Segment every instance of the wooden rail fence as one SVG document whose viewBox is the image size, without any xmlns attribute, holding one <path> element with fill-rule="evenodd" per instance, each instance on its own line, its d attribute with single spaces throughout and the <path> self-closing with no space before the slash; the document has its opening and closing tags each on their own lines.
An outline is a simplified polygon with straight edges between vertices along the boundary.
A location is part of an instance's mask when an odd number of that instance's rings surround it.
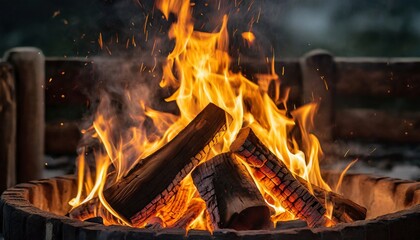
<svg viewBox="0 0 420 240">
<path fill-rule="evenodd" d="M 17 48 L 9 51 L 0 63 L 0 119 L 1 123 L 0 142 L 0 191 L 15 183 L 37 178 L 41 172 L 43 154 L 75 154 L 77 144 L 81 136 L 79 124 L 91 105 L 95 103 L 93 96 L 99 89 L 112 82 L 114 76 L 118 76 L 118 81 L 128 81 L 135 78 L 151 90 L 154 106 L 161 109 L 164 97 L 170 96 L 170 90 L 157 88 L 160 77 L 159 65 L 156 61 L 144 62 L 134 59 L 110 58 L 72 58 L 44 57 L 40 50 L 32 48 Z M 315 101 L 320 103 L 319 111 L 315 118 L 316 132 L 322 142 L 331 142 L 335 140 L 358 140 L 378 142 L 407 143 L 420 143 L 420 58 L 361 58 L 335 57 L 326 51 L 315 50 L 298 59 L 280 59 L 275 62 L 276 72 L 280 75 L 282 82 L 280 92 L 283 93 L 286 86 L 290 88 L 288 107 L 292 109 L 308 102 Z M 246 76 L 252 78 L 255 74 L 267 72 L 269 67 L 249 62 L 242 65 L 241 70 Z M 176 107 L 170 103 L 167 108 L 162 110 L 176 112 Z M 276 89 L 271 86 L 269 93 L 274 94 Z"/>
</svg>

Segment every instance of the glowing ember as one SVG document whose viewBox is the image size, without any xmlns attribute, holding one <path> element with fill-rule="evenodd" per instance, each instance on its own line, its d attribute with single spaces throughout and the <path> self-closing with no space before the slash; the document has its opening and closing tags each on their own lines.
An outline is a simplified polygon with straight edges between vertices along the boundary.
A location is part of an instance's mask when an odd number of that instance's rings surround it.
<svg viewBox="0 0 420 240">
<path fill-rule="evenodd" d="M 252 44 L 253 43 L 255 39 L 255 35 L 251 32 L 243 32 L 241 35 L 244 40 L 245 38 L 246 42 L 247 40 L 249 44 Z"/>
<path fill-rule="evenodd" d="M 108 212 L 118 219 L 121 224 L 129 224 L 108 205 L 102 191 L 107 186 L 120 180 L 132 166 L 160 148 L 174 137 L 209 103 L 213 103 L 231 115 L 233 119 L 225 134 L 222 142 L 212 148 L 207 160 L 218 154 L 228 151 L 238 132 L 244 127 L 250 127 L 258 137 L 289 169 L 292 173 L 310 182 L 308 188 L 312 192 L 311 183 L 327 190 L 331 190 L 321 177 L 318 158 L 322 153 L 318 139 L 311 133 L 312 121 L 317 106 L 311 103 L 291 112 L 291 117 L 286 116 L 287 110 L 279 110 L 274 102 L 267 94 L 268 85 L 273 81 L 278 87 L 281 81 L 274 70 L 274 59 L 271 60 L 271 74 L 257 76 L 261 87 L 249 80 L 239 73 L 232 73 L 229 68 L 231 59 L 228 54 L 228 36 L 227 27 L 228 17 L 224 16 L 220 29 L 214 33 L 194 31 L 191 13 L 192 6 L 189 1 L 177 0 L 158 0 L 156 5 L 167 19 L 173 13 L 178 19 L 171 27 L 169 37 L 175 40 L 175 47 L 169 55 L 163 68 L 163 78 L 160 84 L 162 88 L 169 86 L 176 88 L 175 93 L 166 101 L 175 101 L 180 111 L 179 116 L 153 110 L 146 106 L 135 97 L 126 92 L 127 98 L 132 100 L 132 108 L 141 113 L 130 117 L 140 123 L 137 127 L 131 127 L 125 135 L 116 137 L 113 134 L 113 127 L 118 118 L 112 114 L 106 114 L 110 101 L 106 96 L 102 99 L 91 128 L 92 136 L 101 142 L 106 152 L 95 152 L 96 173 L 91 173 L 85 162 L 84 153 L 78 157 L 78 177 L 79 191 L 77 195 L 70 203 L 74 208 L 98 196 L 101 204 L 96 214 L 105 218 L 105 223 L 116 223 L 112 218 L 107 218 Z M 179 226 L 180 221 L 185 221 L 184 227 L 188 229 L 212 229 L 204 202 L 199 196 L 189 174 L 182 182 L 176 195 L 170 203 L 149 219 L 135 227 L 143 227 L 147 224 L 157 222 L 163 227 Z M 274 210 L 272 221 L 294 219 L 293 214 L 286 212 L 279 199 L 273 198 L 258 181 L 253 179 L 267 202 Z M 151 119 L 156 130 L 153 134 L 148 133 L 145 123 L 146 118 Z M 250 32 L 243 32 L 242 37 L 251 44 L 256 37 Z M 301 139 L 295 139 L 291 131 L 295 128 L 300 128 Z M 116 174 L 107 173 L 111 164 Z M 99 35 L 99 44 L 102 49 L 102 35 Z M 326 214 L 331 214 L 331 208 Z M 135 47 L 134 36 L 132 42 Z"/>
</svg>

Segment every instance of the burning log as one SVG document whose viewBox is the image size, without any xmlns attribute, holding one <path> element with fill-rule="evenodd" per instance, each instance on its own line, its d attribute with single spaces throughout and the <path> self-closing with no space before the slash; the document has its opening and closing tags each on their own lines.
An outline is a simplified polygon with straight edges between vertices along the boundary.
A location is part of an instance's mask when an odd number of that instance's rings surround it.
<svg viewBox="0 0 420 240">
<path fill-rule="evenodd" d="M 206 108 L 171 141 L 154 153 L 134 166 L 122 179 L 104 191 L 103 193 L 106 200 L 113 209 L 125 220 L 135 226 L 144 223 L 168 202 L 173 197 L 180 186 L 180 182 L 192 171 L 207 154 L 211 147 L 223 133 L 223 130 L 226 126 L 226 119 L 227 115 L 224 111 L 213 104 L 209 104 Z"/>
<path fill-rule="evenodd" d="M 95 217 L 95 212 L 96 212 L 100 202 L 98 198 L 95 198 L 91 200 L 83 204 L 82 204 L 75 208 L 70 210 L 70 212 L 65 216 L 69 216 L 69 217 L 78 219 L 84 221 L 93 217 Z"/>
<path fill-rule="evenodd" d="M 186 229 L 190 223 L 200 215 L 202 211 L 205 207 L 205 203 L 200 197 L 198 193 L 193 186 L 192 178 L 189 176 L 181 182 L 180 187 L 174 196 L 168 201 L 166 206 L 160 209 L 157 215 L 161 220 L 162 218 L 160 225 L 167 228 L 181 228 Z M 149 219 L 148 224 L 153 222 L 153 219 Z M 191 196 L 193 196 L 191 200 Z"/>
<path fill-rule="evenodd" d="M 331 191 L 328 191 L 322 188 L 312 184 L 311 186 L 313 190 L 315 196 L 325 207 L 328 202 L 332 204 L 333 208 L 332 217 L 335 222 L 342 222 L 347 223 L 352 222 L 358 220 L 364 220 L 366 217 L 367 209 L 352 201 L 343 197 L 342 195 L 335 193 Z M 308 187 L 308 182 L 304 179 L 298 176 L 295 177 L 300 183 L 306 187 Z"/>
<path fill-rule="evenodd" d="M 253 132 L 250 128 L 244 128 L 238 133 L 237 138 L 231 145 L 231 151 L 238 155 L 249 164 L 253 171 L 254 178 L 258 179 L 269 193 L 282 201 L 282 206 L 299 218 L 307 221 L 309 227 L 325 225 L 326 219 L 324 216 L 326 210 L 318 200 L 298 181 L 294 177 L 285 165 L 266 147 L 262 143 Z"/>
<path fill-rule="evenodd" d="M 238 135 L 237 140 L 231 145 L 231 150 L 238 154 L 251 165 L 254 171 L 254 175 L 264 183 L 268 191 L 282 200 L 286 208 L 293 213 L 293 205 L 299 206 L 297 199 L 295 203 L 291 200 L 297 198 L 292 192 L 296 193 L 303 199 L 305 199 L 305 195 L 310 194 L 305 187 L 308 187 L 308 182 L 298 176 L 295 178 L 301 183 L 297 185 L 289 177 L 293 177 L 285 165 L 272 153 L 265 147 L 250 129 L 243 129 Z M 340 195 L 330 191 L 325 190 L 315 185 L 311 185 L 313 189 L 316 198 L 324 207 L 329 201 L 333 206 L 332 218 L 336 222 L 352 222 L 356 220 L 363 220 L 366 216 L 366 208 L 363 207 L 347 199 Z M 287 191 L 282 187 L 282 183 L 291 186 L 296 186 Z M 283 174 L 288 176 L 282 179 Z M 320 211 L 325 213 L 325 209 Z M 296 188 L 295 192 L 291 190 Z M 299 190 L 301 188 L 304 190 Z"/>
<path fill-rule="evenodd" d="M 174 228 L 181 228 L 186 229 L 190 223 L 196 219 L 199 215 L 201 212 L 200 210 L 205 208 L 205 202 L 200 199 L 193 199 L 189 205 L 187 206 L 188 210 L 189 211 L 185 211 L 183 216 L 178 219 L 172 226 Z M 206 214 L 205 217 L 207 219 L 209 218 Z"/>
<path fill-rule="evenodd" d="M 192 173 L 194 183 L 203 199 L 205 200 L 207 209 L 210 214 L 213 225 L 215 229 L 226 228 L 231 228 L 237 230 L 248 230 L 269 229 L 273 227 L 270 217 L 270 211 L 253 180 L 244 166 L 230 153 L 225 153 L 216 156 L 210 160 L 198 166 Z"/>
<path fill-rule="evenodd" d="M 104 207 L 100 205 L 100 200 L 96 197 L 81 205 L 71 210 L 70 211 L 66 216 L 70 216 L 69 217 L 78 219 L 82 221 L 88 221 L 91 219 L 95 218 L 96 216 L 100 216 L 103 220 L 103 222 L 105 222 L 110 225 L 116 225 L 123 224 L 123 222 L 117 218 L 107 211 Z"/>
</svg>

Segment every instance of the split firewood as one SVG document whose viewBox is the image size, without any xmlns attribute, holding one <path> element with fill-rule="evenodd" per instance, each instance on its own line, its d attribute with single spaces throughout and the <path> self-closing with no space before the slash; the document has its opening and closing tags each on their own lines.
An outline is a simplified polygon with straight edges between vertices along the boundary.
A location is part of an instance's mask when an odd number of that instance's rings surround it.
<svg viewBox="0 0 420 240">
<path fill-rule="evenodd" d="M 169 227 L 186 229 L 201 213 L 201 212 L 205 207 L 205 203 L 203 200 L 199 199 L 193 199 L 187 207 L 188 209 L 187 211 L 183 212 L 183 215 L 171 226 Z"/>
<path fill-rule="evenodd" d="M 225 153 L 216 156 L 210 160 L 198 166 L 192 173 L 194 183 L 199 192 L 201 197 L 205 200 L 207 209 L 210 215 L 214 229 L 226 228 L 230 228 L 238 230 L 246 230 L 269 229 L 273 227 L 270 217 L 270 211 L 248 171 L 231 153 Z"/>
<path fill-rule="evenodd" d="M 191 194 L 190 185 L 181 183 L 175 194 L 167 201 L 164 207 L 161 207 L 157 215 L 160 217 L 152 217 L 148 219 L 145 225 L 145 228 L 154 229 L 160 229 L 165 227 L 174 228 L 185 228 L 201 213 L 201 209 L 205 208 L 205 204 L 203 200 L 199 199 L 199 194 L 195 189 L 193 195 L 194 197 L 188 205 L 186 203 L 187 199 Z M 108 224 L 121 224 L 122 222 L 117 218 L 108 212 L 100 203 L 99 199 L 97 197 L 73 209 L 69 212 L 68 216 L 72 218 L 76 218 L 82 221 L 87 221 L 98 215 L 104 216 Z M 108 178 L 113 177 L 111 173 Z"/>
<path fill-rule="evenodd" d="M 180 182 L 199 164 L 201 160 L 205 159 L 210 149 L 223 134 L 226 127 L 226 120 L 227 114 L 221 109 L 215 105 L 210 103 L 207 107 L 172 140 L 157 151 L 137 164 L 120 180 L 104 191 L 104 197 L 112 208 L 122 217 L 133 225 L 138 226 L 146 222 L 147 219 L 155 214 L 174 196 L 180 186 Z"/>
<path fill-rule="evenodd" d="M 332 204 L 333 208 L 332 217 L 335 222 L 342 222 L 347 223 L 352 222 L 358 220 L 364 220 L 366 217 L 367 209 L 364 207 L 352 201 L 337 193 L 330 191 L 328 191 L 318 186 L 312 184 L 311 186 L 313 190 L 314 195 L 325 207 L 328 203 Z M 296 175 L 297 180 L 306 187 L 308 187 L 308 182 L 304 179 Z"/>
<path fill-rule="evenodd" d="M 329 191 L 322 189 L 322 188 L 312 184 L 311 186 L 314 192 L 314 195 L 323 206 L 326 206 L 326 204 L 330 203 L 333 205 L 332 220 L 335 222 L 346 222 L 344 223 L 352 222 L 358 220 L 362 220 L 366 218 L 366 208 L 365 208 L 350 200 L 345 198 L 339 194 Z M 270 167 L 274 162 L 277 166 L 277 163 L 283 165 L 277 158 L 277 161 L 267 161 L 262 164 L 269 168 L 263 168 L 265 171 L 269 171 L 269 169 L 277 169 L 274 167 Z M 256 174 L 261 177 L 265 175 L 268 180 L 270 176 L 275 174 L 275 172 L 269 174 L 265 174 L 264 171 L 256 171 Z M 303 186 L 308 187 L 308 182 L 304 179 L 298 176 L 294 176 Z M 254 138 L 256 138 L 255 134 L 250 130 Z M 265 151 L 269 151 L 265 146 Z M 268 184 L 272 185 L 266 180 Z M 271 153 L 271 151 L 270 154 L 275 155 Z"/>
<path fill-rule="evenodd" d="M 201 198 L 194 198 L 187 204 L 184 202 L 175 203 L 178 205 L 183 207 L 176 207 L 169 211 L 172 212 L 165 212 L 166 208 L 161 209 L 158 213 L 159 217 L 153 217 L 148 219 L 145 228 L 152 229 L 173 228 L 188 229 L 189 225 L 195 220 L 199 217 L 206 205 L 204 201 Z M 204 211 L 204 221 L 209 218 L 207 211 Z M 177 218 L 173 218 L 173 214 L 177 214 Z M 178 208 L 180 211 L 175 213 Z M 169 216 L 169 220 L 167 215 L 172 215 L 172 216 Z M 198 192 L 196 192 L 198 196 L 199 197 Z"/>
<path fill-rule="evenodd" d="M 280 200 L 283 207 L 297 217 L 307 222 L 310 227 L 326 225 L 327 220 L 324 216 L 326 210 L 316 197 L 315 197 L 298 181 L 294 177 L 283 162 L 276 157 L 257 137 L 250 128 L 243 128 L 238 134 L 236 139 L 231 146 L 231 151 L 235 153 L 251 167 L 253 176 L 263 185 L 264 190 L 268 192 L 274 197 Z"/>
<path fill-rule="evenodd" d="M 169 228 L 181 228 L 186 229 L 191 222 L 198 217 L 201 212 L 205 207 L 204 201 L 200 198 L 199 194 L 195 188 L 193 184 L 191 176 L 187 176 L 181 183 L 181 185 L 179 189 L 169 202 L 162 208 L 158 212 L 157 216 L 164 220 L 162 226 Z"/>
<path fill-rule="evenodd" d="M 97 214 L 100 203 L 99 199 L 97 197 L 92 199 L 87 202 L 82 204 L 75 208 L 71 209 L 67 216 L 78 219 L 82 221 L 95 217 Z"/>
<path fill-rule="evenodd" d="M 114 225 L 123 224 L 123 222 L 106 210 L 100 203 L 100 199 L 96 197 L 92 199 L 71 210 L 70 211 L 66 216 L 68 216 L 72 218 L 75 218 L 82 221 L 87 221 L 98 216 L 102 216 L 101 217 L 106 224 L 110 225 Z"/>
<path fill-rule="evenodd" d="M 135 166 L 120 180 L 104 191 L 104 196 L 110 206 L 127 222 L 135 226 L 144 224 L 148 218 L 152 216 L 171 201 L 180 187 L 181 180 L 185 178 L 200 161 L 205 158 L 212 145 L 222 136 L 226 127 L 226 117 L 230 117 L 223 110 L 211 103 L 172 140 L 156 152 L 140 162 Z M 71 217 L 83 220 L 89 218 L 97 210 L 98 199 L 96 198 L 73 209 L 69 214 Z"/>
</svg>

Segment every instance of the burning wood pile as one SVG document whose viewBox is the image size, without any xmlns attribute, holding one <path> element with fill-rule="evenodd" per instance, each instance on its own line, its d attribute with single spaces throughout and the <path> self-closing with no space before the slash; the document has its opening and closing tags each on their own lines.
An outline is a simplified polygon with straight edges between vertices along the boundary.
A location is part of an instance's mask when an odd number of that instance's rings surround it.
<svg viewBox="0 0 420 240">
<path fill-rule="evenodd" d="M 85 136 L 98 140 L 102 150 L 93 154 L 96 165 L 92 171 L 86 159 L 87 150 L 81 153 L 78 162 L 79 193 L 70 203 L 74 206 L 69 215 L 74 218 L 84 220 L 100 215 L 106 224 L 121 224 L 137 227 L 149 227 L 153 228 L 174 227 L 189 229 L 212 229 L 229 228 L 238 230 L 271 229 L 277 221 L 298 218 L 306 221 L 309 227 L 329 226 L 339 223 L 365 219 L 366 209 L 333 192 L 321 177 L 318 160 L 320 147 L 316 137 L 310 133 L 310 120 L 316 108 L 316 104 L 310 104 L 294 111 L 282 110 L 268 97 L 266 89 L 257 85 L 238 73 L 232 73 L 229 69 L 230 60 L 227 51 L 227 17 L 224 17 L 219 31 L 215 33 L 195 32 L 191 17 L 190 1 L 161 1 L 156 4 L 166 18 L 173 13 L 177 18 L 168 35 L 175 40 L 175 46 L 164 67 L 161 85 L 178 89 L 167 101 L 176 101 L 181 116 L 175 116 L 150 109 L 139 104 L 144 114 L 142 119 L 132 112 L 126 114 L 141 127 L 146 118 L 151 119 L 159 136 L 151 138 L 145 129 L 139 127 L 130 129 L 129 134 L 123 135 L 115 141 L 112 136 L 120 116 L 109 112 L 110 106 L 105 97 L 101 102 L 91 128 L 86 131 Z M 272 74 L 259 77 L 259 83 L 267 86 L 272 82 L 279 84 L 279 79 L 272 66 Z M 130 104 L 138 103 L 130 91 L 127 98 Z M 281 100 L 275 102 L 281 106 Z"/>
<path fill-rule="evenodd" d="M 212 229 L 231 228 L 238 230 L 263 229 L 269 229 L 274 226 L 270 218 L 270 199 L 274 198 L 280 201 L 282 206 L 295 216 L 306 221 L 310 227 L 326 226 L 340 222 L 349 222 L 365 219 L 366 209 L 338 195 L 314 186 L 314 195 L 307 190 L 308 182 L 301 178 L 295 178 L 288 168 L 260 141 L 250 128 L 243 128 L 231 146 L 231 152 L 219 154 L 207 161 L 204 161 L 210 150 L 218 141 L 227 129 L 226 125 L 230 118 L 228 114 L 213 104 L 210 104 L 171 141 L 135 166 L 122 178 L 103 192 L 103 196 L 111 208 L 115 210 L 122 221 L 134 226 L 140 226 L 148 221 L 161 210 L 177 199 L 177 195 L 182 193 L 182 181 L 191 174 L 194 184 L 205 203 Z M 84 220 L 93 216 L 98 203 L 95 199 L 72 210 L 70 216 Z M 198 216 L 186 215 L 179 223 L 189 223 L 188 219 L 193 220 Z M 267 199 L 263 197 L 254 181 L 259 182 L 263 191 L 269 195 Z M 333 207 L 331 216 L 325 215 L 329 200 Z M 174 208 L 171 213 L 176 214 L 178 209 Z M 187 226 L 175 224 L 179 227 Z"/>
</svg>

